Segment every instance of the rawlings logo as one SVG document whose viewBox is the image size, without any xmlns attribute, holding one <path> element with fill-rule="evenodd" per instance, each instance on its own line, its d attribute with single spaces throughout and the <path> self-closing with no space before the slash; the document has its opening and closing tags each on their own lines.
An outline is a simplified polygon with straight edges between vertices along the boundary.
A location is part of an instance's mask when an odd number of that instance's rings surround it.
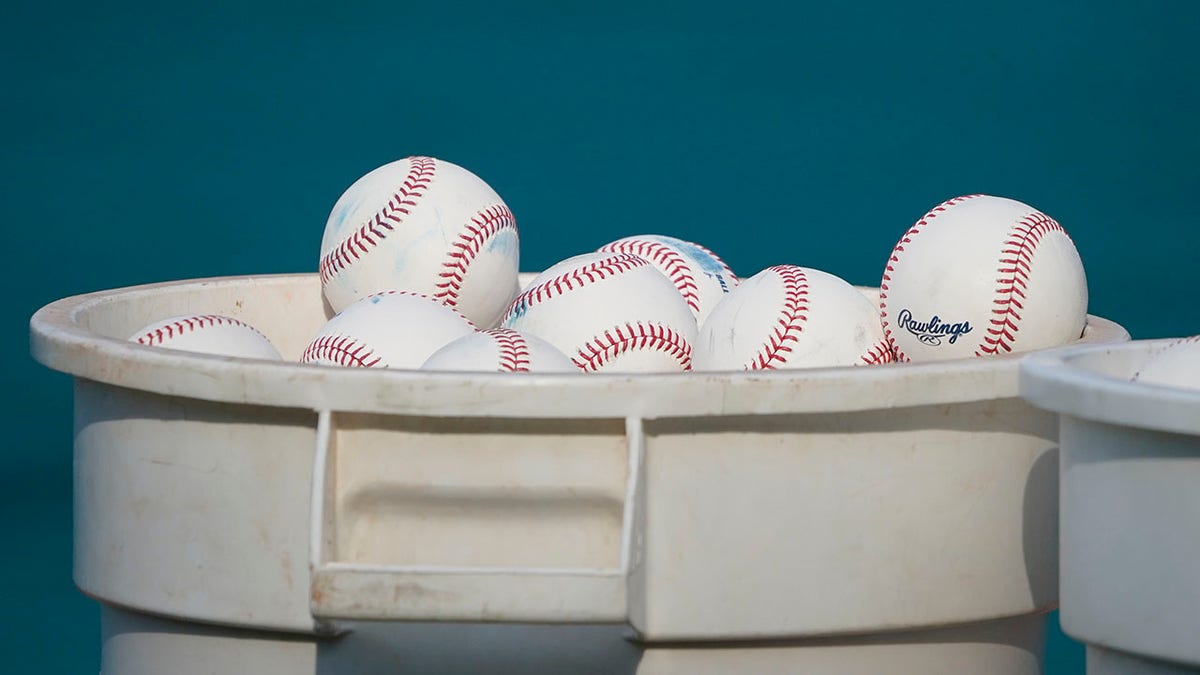
<svg viewBox="0 0 1200 675">
<path fill-rule="evenodd" d="M 897 325 L 906 330 L 918 338 L 921 343 L 931 346 L 939 346 L 942 342 L 942 338 L 948 336 L 948 344 L 954 344 L 961 335 L 972 332 L 972 328 L 969 322 L 951 323 L 945 323 L 936 314 L 928 322 L 917 322 L 909 309 L 902 309 L 897 318 Z"/>
</svg>

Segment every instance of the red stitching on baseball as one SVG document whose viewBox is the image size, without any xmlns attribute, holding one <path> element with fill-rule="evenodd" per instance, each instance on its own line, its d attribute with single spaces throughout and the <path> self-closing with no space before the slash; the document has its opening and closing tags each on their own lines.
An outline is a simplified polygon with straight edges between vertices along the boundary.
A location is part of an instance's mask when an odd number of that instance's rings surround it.
<svg viewBox="0 0 1200 675">
<path fill-rule="evenodd" d="M 509 329 L 500 328 L 480 331 L 494 339 L 499 349 L 499 367 L 502 372 L 528 372 L 530 368 L 530 357 L 527 342 L 519 332 Z"/>
<path fill-rule="evenodd" d="M 319 263 L 319 272 L 323 287 L 333 278 L 388 236 L 410 211 L 429 186 L 435 173 L 436 161 L 428 157 L 409 157 L 410 169 L 400 185 L 384 207 L 322 257 Z"/>
<path fill-rule="evenodd" d="M 386 290 L 370 294 L 363 299 L 374 297 L 397 295 L 418 297 L 448 308 L 465 321 L 473 328 L 475 328 L 475 324 L 453 306 L 446 305 L 437 299 L 427 294 L 413 291 L 397 290 Z"/>
<path fill-rule="evenodd" d="M 732 269 L 718 256 L 714 252 L 699 244 L 692 242 L 687 242 L 692 246 L 698 249 L 710 257 L 715 261 L 720 264 L 723 270 L 732 282 L 732 286 L 738 284 L 738 280 Z"/>
<path fill-rule="evenodd" d="M 439 277 L 444 280 L 437 284 L 436 299 L 451 307 L 456 307 L 463 282 L 470 265 L 488 241 L 502 231 L 508 229 L 516 230 L 515 217 L 505 205 L 500 204 L 486 208 L 474 215 L 448 253 Z"/>
<path fill-rule="evenodd" d="M 369 346 L 357 342 L 352 338 L 347 336 L 334 334 L 318 336 L 305 350 L 301 357 L 301 363 L 310 363 L 317 360 L 330 361 L 339 365 L 349 367 L 387 367 L 381 361 L 381 357 L 377 356 Z"/>
<path fill-rule="evenodd" d="M 692 370 L 692 347 L 683 335 L 672 328 L 655 324 L 637 322 L 616 326 L 595 337 L 583 345 L 572 360 L 576 366 L 585 371 L 595 371 L 621 354 L 637 350 L 648 350 L 663 353 L 675 359 L 686 372 Z"/>
<path fill-rule="evenodd" d="M 808 285 L 806 276 L 801 268 L 789 265 L 778 265 L 767 269 L 778 274 L 784 285 L 784 294 L 783 305 L 775 326 L 763 346 L 748 364 L 743 365 L 743 370 L 774 369 L 776 361 L 784 363 L 791 348 L 788 343 L 798 341 L 798 335 L 803 329 L 802 324 L 807 321 L 808 303 Z"/>
<path fill-rule="evenodd" d="M 526 290 L 514 300 L 506 311 L 501 323 L 506 323 L 515 315 L 523 313 L 531 307 L 572 290 L 639 267 L 650 265 L 649 261 L 631 254 L 617 253 L 564 273 Z"/>
<path fill-rule="evenodd" d="M 610 243 L 599 249 L 600 252 L 630 253 L 657 263 L 662 266 L 665 275 L 669 277 L 684 298 L 690 308 L 695 312 L 699 312 L 699 300 L 698 289 L 687 260 L 675 250 L 666 245 L 657 242 L 641 239 L 628 239 Z"/>
<path fill-rule="evenodd" d="M 1177 339 L 1167 343 L 1158 353 L 1161 355 L 1177 347 L 1194 343 L 1200 343 L 1200 335 L 1186 337 Z M 1135 372 L 1131 381 L 1137 382 L 1141 380 L 1143 370 L 1147 364 L 1143 364 L 1142 368 Z"/>
<path fill-rule="evenodd" d="M 1059 223 L 1042 213 L 1033 211 L 1016 225 L 1002 249 L 996 289 L 995 307 L 992 311 L 993 317 L 982 341 L 975 353 L 976 357 L 1012 351 L 1012 344 L 1017 333 L 1033 258 L 1038 244 L 1048 233 L 1055 232 L 1066 233 Z"/>
<path fill-rule="evenodd" d="M 146 333 L 137 338 L 137 343 L 148 346 L 155 346 L 160 345 L 166 341 L 197 330 L 222 325 L 238 326 L 246 328 L 258 334 L 266 339 L 261 332 L 248 324 L 230 317 L 209 314 L 211 315 L 196 315 L 180 318 L 168 324 Z"/>
<path fill-rule="evenodd" d="M 933 208 L 914 224 L 894 247 L 884 272 L 880 286 L 879 303 L 882 325 L 886 339 L 893 349 L 895 361 L 906 362 L 911 360 L 901 349 L 895 340 L 885 312 L 888 286 L 891 281 L 891 274 L 895 271 L 894 266 L 898 261 L 898 254 L 904 252 L 906 244 L 911 243 L 913 237 L 917 236 L 925 225 L 950 208 L 970 199 L 984 196 L 980 194 L 969 194 L 947 200 Z"/>
<path fill-rule="evenodd" d="M 880 365 L 894 362 L 895 358 L 891 347 L 885 337 L 870 348 L 861 358 L 864 365 Z"/>
<path fill-rule="evenodd" d="M 436 302 L 436 300 L 427 294 L 415 291 L 389 289 L 372 293 L 364 298 L 364 299 L 373 297 L 397 295 L 406 296 L 412 296 Z"/>
</svg>

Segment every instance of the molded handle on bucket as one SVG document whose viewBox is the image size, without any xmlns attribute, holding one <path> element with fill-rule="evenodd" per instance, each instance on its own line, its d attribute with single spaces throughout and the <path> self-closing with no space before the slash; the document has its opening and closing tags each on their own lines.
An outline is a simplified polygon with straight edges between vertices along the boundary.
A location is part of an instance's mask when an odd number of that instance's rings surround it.
<svg viewBox="0 0 1200 675">
<path fill-rule="evenodd" d="M 333 412 L 326 410 L 319 412 L 313 470 L 310 555 L 312 614 L 319 619 L 375 619 L 379 620 L 581 622 L 624 620 L 627 614 L 626 583 L 631 569 L 639 563 L 641 542 L 636 511 L 641 500 L 644 435 L 641 417 L 626 417 L 628 467 L 623 504 L 619 565 L 611 568 L 475 566 L 418 566 L 331 562 L 328 554 L 334 545 L 328 531 L 328 506 L 334 502 L 329 475 Z"/>
</svg>

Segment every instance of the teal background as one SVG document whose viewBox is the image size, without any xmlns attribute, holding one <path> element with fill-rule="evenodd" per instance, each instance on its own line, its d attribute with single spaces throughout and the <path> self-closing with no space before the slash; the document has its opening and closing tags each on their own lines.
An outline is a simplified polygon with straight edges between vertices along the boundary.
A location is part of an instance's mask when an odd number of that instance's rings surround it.
<svg viewBox="0 0 1200 675">
<path fill-rule="evenodd" d="M 821 268 L 859 284 L 877 284 L 891 245 L 927 208 L 950 196 L 977 191 L 1023 199 L 1057 218 L 1074 237 L 1089 274 L 1092 312 L 1122 322 L 1138 339 L 1200 333 L 1193 286 L 1200 238 L 1195 226 L 1200 4 L 1193 1 L 942 3 L 720 3 L 699 1 L 641 6 L 612 3 L 370 3 L 342 9 L 333 3 L 109 5 L 9 2 L 0 11 L 3 141 L 0 145 L 7 271 L 3 327 L 6 442 L 0 449 L 0 501 L 9 551 L 0 558 L 7 614 L 0 649 L 28 672 L 95 672 L 98 667 L 98 612 L 71 583 L 71 397 L 69 378 L 40 367 L 27 356 L 27 319 L 40 306 L 60 297 L 112 287 L 194 277 L 314 270 L 325 216 L 343 189 L 372 167 L 411 154 L 430 154 L 466 166 L 493 184 L 519 218 L 524 269 L 535 270 L 628 233 L 656 232 L 694 239 L 716 250 L 743 276 L 778 262 Z M 1052 624 L 1047 672 L 1083 673 L 1082 650 Z"/>
</svg>

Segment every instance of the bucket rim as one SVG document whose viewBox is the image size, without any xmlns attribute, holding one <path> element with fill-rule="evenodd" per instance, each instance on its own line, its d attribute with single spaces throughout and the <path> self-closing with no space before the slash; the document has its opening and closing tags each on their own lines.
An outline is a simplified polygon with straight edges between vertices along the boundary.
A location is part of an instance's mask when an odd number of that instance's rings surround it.
<svg viewBox="0 0 1200 675">
<path fill-rule="evenodd" d="M 343 368 L 203 354 L 145 346 L 87 331 L 80 318 L 114 300 L 186 288 L 191 289 L 248 283 L 283 284 L 310 282 L 315 273 L 293 273 L 184 279 L 111 289 L 66 297 L 43 306 L 30 319 L 31 354 L 40 364 L 75 377 L 160 394 L 223 402 L 307 409 L 442 417 L 643 418 L 851 412 L 973 402 L 1018 396 L 1018 364 L 1040 352 L 927 363 L 829 367 L 798 370 L 624 374 L 430 372 L 426 371 Z M 1101 346 L 1128 341 L 1129 333 L 1115 322 L 1088 314 L 1086 329 L 1077 344 Z"/>
<path fill-rule="evenodd" d="M 1200 436 L 1200 391 L 1183 388 L 1132 380 L 1137 369 L 1156 353 L 1177 342 L 1181 338 L 1158 338 L 1119 343 L 1074 345 L 1032 355 L 1021 362 L 1019 370 L 1019 394 L 1034 406 L 1063 415 L 1099 422 L 1136 428 Z"/>
</svg>

